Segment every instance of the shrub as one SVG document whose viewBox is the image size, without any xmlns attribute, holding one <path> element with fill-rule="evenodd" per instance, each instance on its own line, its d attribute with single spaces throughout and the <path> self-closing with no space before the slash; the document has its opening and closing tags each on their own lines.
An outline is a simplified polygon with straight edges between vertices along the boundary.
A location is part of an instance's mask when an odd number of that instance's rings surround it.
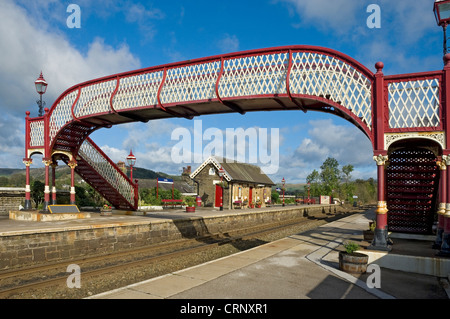
<svg viewBox="0 0 450 319">
<path fill-rule="evenodd" d="M 348 254 L 351 254 L 360 249 L 360 247 L 357 243 L 351 242 L 347 242 L 344 246 L 345 249 Z"/>
</svg>

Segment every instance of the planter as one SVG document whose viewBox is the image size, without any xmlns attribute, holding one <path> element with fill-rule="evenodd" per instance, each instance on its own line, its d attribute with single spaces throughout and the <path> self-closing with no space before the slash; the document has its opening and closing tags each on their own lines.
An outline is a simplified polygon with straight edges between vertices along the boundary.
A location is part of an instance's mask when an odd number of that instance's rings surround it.
<svg viewBox="0 0 450 319">
<path fill-rule="evenodd" d="M 363 237 L 365 241 L 372 241 L 374 237 L 374 232 L 370 230 L 367 230 L 363 231 Z"/>
<path fill-rule="evenodd" d="M 363 254 L 354 252 L 350 254 L 342 250 L 339 254 L 339 269 L 346 272 L 351 273 L 365 273 L 367 269 L 368 261 L 368 255 Z"/>
<path fill-rule="evenodd" d="M 186 212 L 192 213 L 195 212 L 195 207 L 186 207 Z"/>
<path fill-rule="evenodd" d="M 110 209 L 101 209 L 100 214 L 100 216 L 112 216 L 112 210 Z"/>
</svg>

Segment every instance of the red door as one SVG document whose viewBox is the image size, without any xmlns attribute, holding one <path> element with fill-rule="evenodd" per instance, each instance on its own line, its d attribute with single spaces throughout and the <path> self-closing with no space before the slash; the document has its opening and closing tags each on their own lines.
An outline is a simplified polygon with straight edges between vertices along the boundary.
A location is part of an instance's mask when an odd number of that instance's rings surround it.
<svg viewBox="0 0 450 319">
<path fill-rule="evenodd" d="M 222 187 L 216 184 L 215 187 L 216 187 L 215 194 L 215 207 L 221 207 L 223 195 L 222 192 L 223 191 Z"/>
<path fill-rule="evenodd" d="M 248 202 L 249 200 L 249 205 L 251 205 L 253 201 L 253 197 L 252 195 L 253 191 L 253 187 L 250 187 L 249 190 L 249 197 Z"/>
</svg>

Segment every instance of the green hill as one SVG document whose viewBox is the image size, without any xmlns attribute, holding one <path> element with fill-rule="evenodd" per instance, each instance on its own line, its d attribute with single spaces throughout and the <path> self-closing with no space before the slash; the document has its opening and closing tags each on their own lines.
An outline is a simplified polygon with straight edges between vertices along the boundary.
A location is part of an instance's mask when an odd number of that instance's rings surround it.
<svg viewBox="0 0 450 319">
<path fill-rule="evenodd" d="M 171 178 L 177 180 L 181 178 L 178 176 L 172 176 L 168 174 L 161 172 L 157 172 L 147 169 L 137 167 L 133 169 L 133 179 L 146 179 L 167 178 Z M 0 168 L 0 176 L 3 176 L 9 178 L 14 175 L 25 175 L 25 169 L 18 169 Z M 70 178 L 70 168 L 67 166 L 62 164 L 56 168 L 56 179 L 65 178 Z M 44 180 L 45 174 L 45 168 L 30 168 L 30 174 L 33 179 Z M 129 176 L 129 172 L 127 172 L 127 176 Z"/>
</svg>

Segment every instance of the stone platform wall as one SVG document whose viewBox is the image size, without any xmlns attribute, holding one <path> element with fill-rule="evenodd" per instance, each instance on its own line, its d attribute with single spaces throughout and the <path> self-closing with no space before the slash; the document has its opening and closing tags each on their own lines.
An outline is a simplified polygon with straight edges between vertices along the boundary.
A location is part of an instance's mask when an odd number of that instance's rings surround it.
<svg viewBox="0 0 450 319">
<path fill-rule="evenodd" d="M 0 234 L 0 270 L 22 267 L 51 262 L 76 259 L 86 256 L 100 255 L 120 251 L 142 247 L 153 244 L 189 238 L 195 238 L 213 233 L 224 233 L 228 231 L 242 229 L 258 225 L 298 218 L 316 212 L 336 212 L 341 206 L 327 205 L 319 205 L 304 207 L 294 207 L 278 211 L 262 211 L 246 212 L 228 215 L 205 217 L 197 217 L 193 216 L 183 219 L 132 222 L 99 226 L 82 226 L 60 228 L 56 230 L 42 230 Z"/>
<path fill-rule="evenodd" d="M 4 216 L 8 214 L 10 210 L 18 210 L 20 205 L 24 205 L 25 199 L 25 188 L 5 187 L 0 187 L 0 216 Z"/>
</svg>

